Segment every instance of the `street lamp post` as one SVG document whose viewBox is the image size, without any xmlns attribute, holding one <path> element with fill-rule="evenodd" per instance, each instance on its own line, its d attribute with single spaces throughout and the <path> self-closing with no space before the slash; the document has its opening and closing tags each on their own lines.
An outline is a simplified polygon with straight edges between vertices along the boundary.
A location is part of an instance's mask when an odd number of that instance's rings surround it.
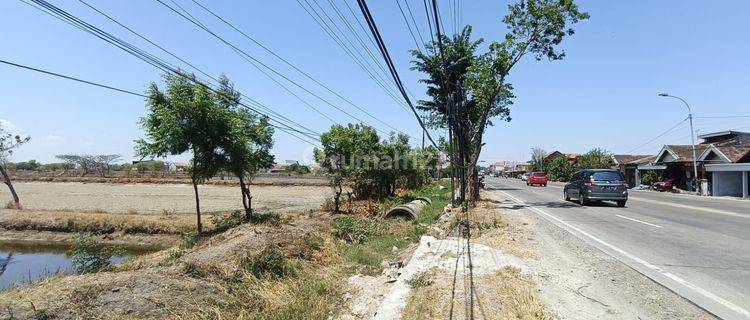
<svg viewBox="0 0 750 320">
<path fill-rule="evenodd" d="M 657 95 L 664 97 L 668 97 L 677 99 L 683 102 L 687 108 L 689 113 L 688 112 L 688 117 L 690 126 L 691 134 L 692 159 L 694 172 L 694 178 L 693 178 L 695 190 L 698 190 L 698 182 L 697 161 L 695 145 L 693 123 L 693 117 L 691 109 L 688 103 L 682 98 L 675 96 L 670 95 L 667 93 L 662 92 Z"/>
</svg>

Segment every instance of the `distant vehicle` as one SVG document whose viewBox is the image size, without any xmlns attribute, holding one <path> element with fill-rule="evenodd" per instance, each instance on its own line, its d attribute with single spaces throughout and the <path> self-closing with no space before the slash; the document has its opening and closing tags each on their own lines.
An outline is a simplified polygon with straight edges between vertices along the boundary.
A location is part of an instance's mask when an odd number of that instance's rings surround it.
<svg viewBox="0 0 750 320">
<path fill-rule="evenodd" d="M 605 169 L 588 169 L 575 172 L 569 182 L 565 184 L 563 192 L 565 200 L 569 201 L 573 198 L 577 199 L 579 204 L 583 206 L 588 204 L 592 201 L 614 201 L 620 207 L 624 207 L 628 199 L 627 182 L 617 170 Z"/>
<path fill-rule="evenodd" d="M 528 179 L 530 174 L 528 173 L 523 173 L 520 177 L 522 181 L 527 181 Z"/>
<path fill-rule="evenodd" d="M 532 186 L 537 185 L 541 186 L 546 187 L 547 185 L 548 180 L 546 176 L 543 172 L 534 172 L 528 177 L 526 182 L 527 186 Z"/>
<path fill-rule="evenodd" d="M 500 173 L 498 172 L 492 172 L 491 175 L 491 177 L 499 177 L 500 175 Z"/>
<path fill-rule="evenodd" d="M 665 191 L 672 190 L 676 181 L 676 179 L 668 179 L 660 182 L 656 182 L 653 187 L 656 190 L 661 192 Z"/>
</svg>

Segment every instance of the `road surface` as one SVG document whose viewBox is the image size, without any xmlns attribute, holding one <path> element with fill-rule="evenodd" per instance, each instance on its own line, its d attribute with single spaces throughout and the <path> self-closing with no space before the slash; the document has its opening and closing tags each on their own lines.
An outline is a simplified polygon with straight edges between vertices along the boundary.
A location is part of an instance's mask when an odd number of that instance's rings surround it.
<svg viewBox="0 0 750 320">
<path fill-rule="evenodd" d="M 665 194 L 646 191 L 631 191 L 626 208 L 619 208 L 613 203 L 603 203 L 583 207 L 563 199 L 562 185 L 551 184 L 546 187 L 528 187 L 521 180 L 498 178 L 486 178 L 486 186 L 489 191 L 498 193 L 570 232 L 585 241 L 605 252 L 720 318 L 727 319 L 750 319 L 750 202 L 742 200 L 707 198 L 684 195 Z"/>
</svg>

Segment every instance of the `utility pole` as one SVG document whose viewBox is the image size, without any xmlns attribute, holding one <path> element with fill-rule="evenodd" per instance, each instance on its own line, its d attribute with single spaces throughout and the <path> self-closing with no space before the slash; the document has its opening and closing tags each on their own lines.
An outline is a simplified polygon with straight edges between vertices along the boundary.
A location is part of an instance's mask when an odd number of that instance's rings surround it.
<svg viewBox="0 0 750 320">
<path fill-rule="evenodd" d="M 689 113 L 688 112 L 688 116 L 690 127 L 691 135 L 691 139 L 693 170 L 694 174 L 693 179 L 693 186 L 694 190 L 698 191 L 700 196 L 700 189 L 698 185 L 697 159 L 696 154 L 694 134 L 693 123 L 693 117 L 691 109 L 688 103 L 683 99 L 679 97 L 670 95 L 663 92 L 658 94 L 659 96 L 664 97 L 669 97 L 677 99 L 683 102 L 687 108 Z"/>
</svg>

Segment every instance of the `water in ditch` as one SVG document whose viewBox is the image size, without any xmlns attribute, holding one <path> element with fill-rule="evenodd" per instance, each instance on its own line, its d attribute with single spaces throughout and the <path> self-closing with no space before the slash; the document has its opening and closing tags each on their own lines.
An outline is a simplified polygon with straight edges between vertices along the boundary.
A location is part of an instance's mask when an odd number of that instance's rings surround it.
<svg viewBox="0 0 750 320">
<path fill-rule="evenodd" d="M 56 243 L 22 242 L 0 242 L 0 292 L 18 286 L 28 285 L 53 275 L 67 275 L 76 273 L 72 264 L 69 256 L 70 246 Z M 148 252 L 147 250 L 129 249 L 122 250 L 122 255 L 113 256 L 110 262 L 115 265 L 125 262 L 129 257 Z"/>
</svg>

